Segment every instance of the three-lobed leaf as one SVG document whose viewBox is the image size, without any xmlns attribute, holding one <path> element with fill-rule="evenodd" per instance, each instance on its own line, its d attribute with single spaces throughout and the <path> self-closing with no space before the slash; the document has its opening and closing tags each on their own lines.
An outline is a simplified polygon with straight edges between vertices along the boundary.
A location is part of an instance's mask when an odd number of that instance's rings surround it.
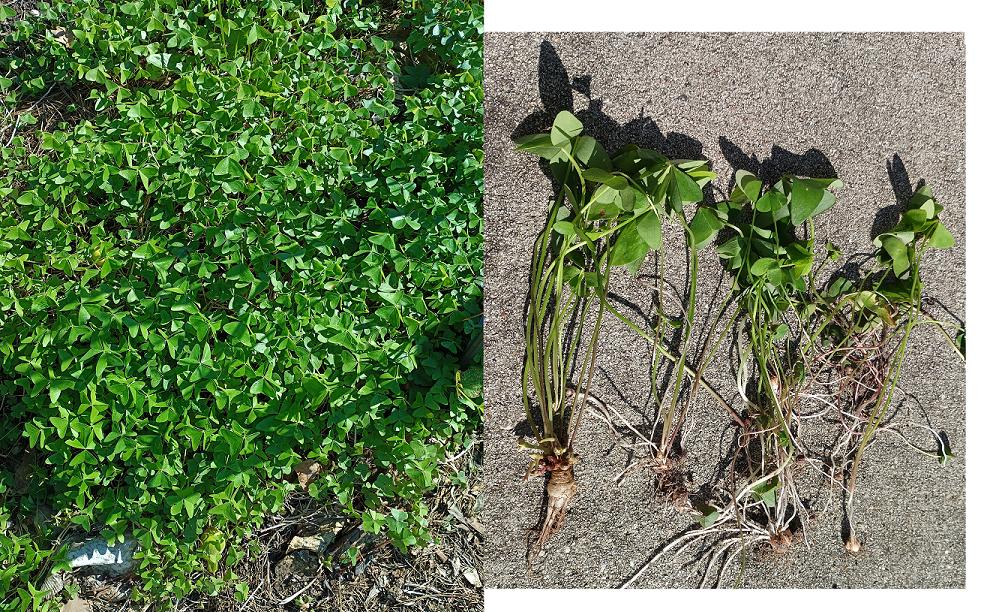
<svg viewBox="0 0 987 612">
<path fill-rule="evenodd" d="M 793 178 L 791 185 L 791 217 L 793 225 L 800 225 L 813 216 L 816 212 L 817 207 L 823 202 L 824 195 L 824 190 L 801 178 Z"/>
<path fill-rule="evenodd" d="M 694 179 L 674 165 L 670 169 L 671 184 L 668 192 L 671 203 L 674 209 L 681 211 L 685 204 L 702 202 L 703 198 L 703 194 L 702 189 Z"/>
<path fill-rule="evenodd" d="M 637 222 L 637 231 L 650 249 L 657 250 L 661 248 L 662 240 L 662 220 L 652 211 L 648 211 L 641 216 Z"/>
<path fill-rule="evenodd" d="M 941 221 L 935 223 L 935 227 L 929 238 L 929 242 L 930 246 L 940 249 L 947 249 L 953 247 L 955 244 L 955 239 Z"/>
<path fill-rule="evenodd" d="M 735 174 L 735 179 L 736 185 L 750 202 L 758 202 L 763 182 L 750 172 L 744 170 L 738 170 Z"/>
<path fill-rule="evenodd" d="M 561 146 L 554 144 L 549 134 L 533 134 L 535 135 L 524 136 L 514 140 L 518 150 L 534 154 L 549 161 L 553 161 L 564 158 L 568 141 Z"/>
<path fill-rule="evenodd" d="M 908 247 L 898 236 L 888 234 L 881 236 L 881 246 L 886 254 L 890 257 L 895 275 L 901 276 L 910 269 L 911 264 Z"/>
<path fill-rule="evenodd" d="M 572 150 L 573 157 L 587 168 L 587 172 L 592 171 L 609 172 L 612 168 L 612 163 L 605 149 L 593 138 L 587 135 L 583 135 L 576 138 Z M 587 177 L 584 171 L 584 177 L 590 180 L 601 182 L 595 178 Z"/>
<path fill-rule="evenodd" d="M 621 266 L 634 263 L 646 256 L 649 250 L 649 246 L 638 229 L 638 221 L 631 222 L 621 230 L 617 238 L 612 247 L 610 261 L 612 265 Z"/>
</svg>

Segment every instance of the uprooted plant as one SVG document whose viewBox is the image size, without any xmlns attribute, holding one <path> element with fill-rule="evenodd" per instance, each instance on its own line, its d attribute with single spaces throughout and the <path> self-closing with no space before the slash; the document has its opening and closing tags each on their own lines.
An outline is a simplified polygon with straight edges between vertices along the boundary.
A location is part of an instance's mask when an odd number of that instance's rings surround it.
<svg viewBox="0 0 987 612">
<path fill-rule="evenodd" d="M 746 550 L 782 553 L 791 545 L 797 529 L 812 518 L 798 492 L 797 473 L 803 465 L 814 469 L 845 492 L 847 551 L 858 552 L 861 545 L 854 528 L 853 501 L 864 452 L 880 432 L 896 433 L 910 446 L 945 463 L 952 457 L 947 438 L 928 425 L 909 423 L 933 435 L 938 448 L 930 451 L 910 441 L 893 423 L 891 409 L 912 331 L 925 324 L 943 334 L 960 359 L 965 359 L 963 325 L 936 319 L 926 307 L 919 267 L 926 250 L 951 248 L 955 241 L 939 217 L 942 209 L 926 186 L 918 189 L 905 207 L 896 226 L 876 237 L 869 267 L 863 274 L 851 275 L 845 266 L 822 291 L 815 289 L 821 266 L 814 271 L 814 217 L 831 207 L 836 199 L 829 190 L 842 185 L 837 179 L 809 179 L 786 176 L 768 189 L 752 174 L 738 170 L 729 201 L 716 205 L 720 220 L 736 234 L 717 248 L 734 278 L 731 298 L 748 340 L 737 363 L 737 389 L 746 407 L 741 414 L 728 410 L 738 427 L 735 453 L 730 462 L 730 488 L 698 508 L 700 526 L 674 539 L 657 552 L 624 586 L 629 586 L 657 559 L 671 551 L 673 561 L 696 544 L 707 543 L 696 560 L 705 560 L 700 587 L 713 576 L 717 585 L 734 559 Z M 800 429 L 810 418 L 831 415 L 842 427 L 835 443 L 820 451 L 810 448 Z M 841 255 L 833 245 L 827 244 L 828 258 L 835 262 Z"/>
<path fill-rule="evenodd" d="M 690 221 L 687 217 L 685 206 L 701 203 L 704 198 L 703 187 L 716 176 L 703 160 L 671 160 L 654 151 L 631 145 L 624 148 L 614 159 L 614 165 L 644 191 L 653 208 L 638 223 L 649 228 L 648 232 L 625 230 L 617 239 L 639 258 L 627 268 L 634 274 L 651 248 L 658 253 L 655 298 L 657 312 L 650 335 L 631 322 L 604 297 L 604 306 L 653 344 L 650 394 L 656 403 L 656 416 L 650 438 L 644 440 L 653 454 L 650 460 L 658 475 L 657 489 L 659 494 L 666 496 L 679 508 L 687 508 L 689 503 L 682 463 L 684 456 L 681 435 L 690 401 L 701 381 L 687 363 L 694 321 L 699 268 L 698 252 L 712 242 L 723 225 L 715 211 L 699 205 Z M 665 279 L 665 250 L 662 238 L 664 222 L 671 222 L 685 233 L 688 261 L 687 291 L 679 319 L 674 318 L 665 311 L 662 286 Z M 665 360 L 673 366 L 670 392 L 663 394 L 658 389 L 659 370 Z M 677 357 L 666 345 L 671 344 L 666 334 L 675 327 L 682 329 Z M 683 394 L 687 374 L 694 379 L 692 392 Z"/>
<path fill-rule="evenodd" d="M 928 248 L 945 249 L 954 246 L 954 239 L 939 218 L 942 208 L 924 185 L 916 191 L 904 209 L 896 226 L 875 238 L 870 268 L 855 280 L 847 274 L 838 274 L 827 290 L 815 298 L 818 321 L 812 337 L 818 360 L 817 370 L 830 388 L 837 420 L 845 429 L 831 449 L 830 460 L 836 473 L 842 475 L 846 496 L 846 550 L 856 553 L 862 546 L 854 528 L 853 500 L 862 459 L 866 449 L 880 431 L 895 431 L 912 447 L 938 458 L 944 464 L 952 456 L 947 441 L 930 426 L 912 424 L 934 435 L 938 449 L 930 452 L 910 442 L 892 423 L 892 404 L 899 381 L 910 335 L 917 326 L 927 324 L 944 333 L 952 348 L 964 359 L 959 341 L 954 341 L 947 328 L 954 326 L 959 337 L 963 328 L 933 318 L 923 307 L 923 287 L 920 276 L 921 258 Z"/>
<path fill-rule="evenodd" d="M 736 234 L 718 247 L 718 253 L 733 276 L 732 299 L 748 340 L 736 363 L 737 387 L 746 407 L 741 413 L 729 411 L 738 429 L 735 455 L 731 458 L 729 491 L 697 508 L 701 514 L 699 527 L 669 542 L 656 556 L 675 550 L 673 559 L 694 544 L 713 539 L 714 543 L 699 555 L 706 558 L 703 585 L 717 563 L 716 584 L 735 557 L 746 549 L 784 552 L 791 544 L 796 526 L 808 516 L 793 475 L 805 454 L 798 437 L 799 393 L 805 380 L 806 360 L 799 339 L 804 333 L 804 313 L 796 307 L 812 284 L 813 244 L 813 218 L 832 206 L 836 197 L 827 189 L 839 187 L 837 179 L 813 179 L 785 176 L 768 188 L 751 173 L 738 170 L 729 200 L 716 205 L 717 219 Z M 628 583 L 644 572 L 644 566 Z"/>
<path fill-rule="evenodd" d="M 602 405 L 590 395 L 603 314 L 607 309 L 616 312 L 606 299 L 613 268 L 623 266 L 635 274 L 650 251 L 662 247 L 662 222 L 671 210 L 681 215 L 682 204 L 702 200 L 702 185 L 713 176 L 701 161 L 673 163 L 653 151 L 630 146 L 622 150 L 613 160 L 596 140 L 582 133 L 583 126 L 573 114 L 563 110 L 555 119 L 550 133 L 523 137 L 517 141 L 518 148 L 546 159 L 561 188 L 549 211 L 546 225 L 536 240 L 532 258 L 525 335 L 526 342 L 522 381 L 523 401 L 535 442 L 520 441 L 532 457 L 526 476 L 549 474 L 545 514 L 537 537 L 529 551 L 529 558 L 539 555 L 548 539 L 561 528 L 576 490 L 573 468 L 578 458 L 573 445 L 586 404 Z M 674 357 L 657 342 L 666 358 Z"/>
</svg>

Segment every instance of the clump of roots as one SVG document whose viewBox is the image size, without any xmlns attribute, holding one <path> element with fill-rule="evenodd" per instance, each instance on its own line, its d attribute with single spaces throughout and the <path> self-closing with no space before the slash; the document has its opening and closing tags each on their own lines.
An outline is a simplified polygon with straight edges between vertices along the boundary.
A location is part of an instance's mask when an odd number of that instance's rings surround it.
<svg viewBox="0 0 987 612">
<path fill-rule="evenodd" d="M 692 544 L 712 541 L 712 545 L 700 551 L 697 561 L 705 564 L 699 587 L 709 586 L 718 587 L 735 558 L 746 551 L 756 556 L 767 554 L 774 555 L 785 555 L 792 546 L 798 523 L 796 510 L 790 509 L 782 515 L 776 514 L 776 509 L 771 509 L 767 516 L 761 516 L 760 509 L 752 509 L 750 504 L 738 500 L 742 505 L 732 506 L 725 509 L 719 519 L 707 527 L 694 530 L 666 547 L 670 551 L 674 550 L 673 561 L 687 550 Z"/>
<path fill-rule="evenodd" d="M 783 554 L 787 552 L 791 545 L 793 540 L 793 535 L 791 529 L 787 527 L 784 529 L 770 534 L 769 544 L 773 552 L 777 554 Z"/>
<path fill-rule="evenodd" d="M 821 356 L 821 369 L 831 375 L 828 385 L 834 388 L 834 395 L 840 408 L 837 414 L 839 420 L 846 429 L 846 437 L 842 439 L 835 450 L 843 450 L 846 455 L 852 455 L 855 447 L 880 400 L 890 373 L 892 358 L 892 347 L 889 336 L 882 332 L 860 337 L 853 337 L 845 346 L 825 352 Z"/>
<path fill-rule="evenodd" d="M 790 507 L 784 516 L 766 517 L 751 499 L 738 499 L 736 504 L 728 502 L 722 507 L 707 507 L 711 512 L 705 516 L 716 516 L 711 522 L 690 530 L 666 544 L 620 588 L 628 588 L 658 559 L 664 558 L 668 564 L 676 564 L 691 551 L 695 552 L 685 565 L 699 565 L 703 567 L 698 588 L 710 587 L 717 588 L 721 585 L 725 574 L 738 556 L 745 552 L 755 556 L 767 554 L 781 555 L 787 553 L 791 546 L 798 528 L 797 512 Z"/>
<path fill-rule="evenodd" d="M 791 548 L 796 534 L 808 522 L 809 514 L 798 492 L 795 475 L 796 461 L 786 458 L 790 451 L 779 444 L 777 434 L 762 430 L 752 418 L 739 437 L 740 442 L 732 461 L 730 490 L 720 489 L 714 498 L 694 509 L 699 525 L 670 541 L 655 553 L 623 587 L 631 586 L 659 557 L 673 565 L 688 553 L 693 559 L 686 564 L 703 566 L 699 588 L 709 586 L 718 587 L 736 558 L 743 553 L 757 556 L 785 554 Z"/>
<path fill-rule="evenodd" d="M 546 499 L 541 523 L 538 529 L 537 536 L 529 548 L 528 555 L 529 567 L 533 564 L 534 560 L 541 556 L 548 541 L 563 527 L 568 511 L 577 491 L 573 468 L 576 458 L 568 455 L 561 456 L 549 455 L 539 460 L 531 473 L 535 475 L 549 474 L 546 489 Z"/>
<path fill-rule="evenodd" d="M 886 326 L 874 331 L 852 333 L 851 329 L 841 330 L 846 339 L 838 347 L 821 351 L 816 367 L 829 378 L 823 384 L 831 388 L 836 423 L 842 430 L 828 452 L 828 459 L 836 474 L 842 474 L 845 518 L 848 528 L 844 542 L 846 550 L 852 554 L 859 553 L 861 545 L 854 528 L 854 505 L 853 501 L 856 477 L 852 467 L 855 457 L 865 442 L 868 427 L 873 423 L 876 432 L 889 426 L 892 415 L 880 413 L 892 367 L 894 347 L 890 331 Z M 880 417 L 881 422 L 872 422 Z"/>
<path fill-rule="evenodd" d="M 679 513 L 686 513 L 693 509 L 690 499 L 690 492 L 689 488 L 690 480 L 689 475 L 684 469 L 685 457 L 684 452 L 667 456 L 659 456 L 655 461 L 654 469 L 656 473 L 656 498 L 667 500 Z"/>
</svg>

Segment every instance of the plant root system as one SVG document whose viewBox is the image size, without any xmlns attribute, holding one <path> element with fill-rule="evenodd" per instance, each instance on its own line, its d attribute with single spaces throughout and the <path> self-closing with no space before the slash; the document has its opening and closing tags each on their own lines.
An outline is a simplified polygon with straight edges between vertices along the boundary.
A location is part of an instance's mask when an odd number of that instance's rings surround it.
<svg viewBox="0 0 987 612">
<path fill-rule="evenodd" d="M 684 453 L 679 453 L 667 456 L 661 455 L 655 458 L 654 468 L 656 475 L 656 497 L 666 501 L 680 513 L 690 512 L 693 508 L 690 498 L 690 478 L 684 467 L 686 457 Z"/>
<path fill-rule="evenodd" d="M 546 490 L 546 498 L 542 520 L 536 537 L 529 549 L 529 568 L 534 560 L 542 555 L 545 545 L 563 526 L 570 506 L 577 492 L 572 460 L 566 460 L 550 466 L 545 464 L 543 471 L 549 474 Z"/>
</svg>

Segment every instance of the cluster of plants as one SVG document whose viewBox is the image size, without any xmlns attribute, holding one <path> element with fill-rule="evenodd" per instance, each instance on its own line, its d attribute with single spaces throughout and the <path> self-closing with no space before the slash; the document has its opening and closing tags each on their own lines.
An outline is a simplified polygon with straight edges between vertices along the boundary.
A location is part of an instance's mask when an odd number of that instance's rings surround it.
<svg viewBox="0 0 987 612">
<path fill-rule="evenodd" d="M 527 476 L 548 474 L 546 511 L 529 555 L 541 554 L 548 539 L 558 530 L 576 493 L 574 440 L 585 409 L 609 410 L 591 391 L 602 317 L 611 313 L 653 345 L 652 393 L 656 398 L 656 416 L 650 437 L 633 430 L 650 450 L 658 492 L 697 517 L 698 526 L 667 543 L 629 582 L 667 551 L 677 556 L 697 544 L 706 563 L 701 583 L 718 582 L 737 555 L 763 548 L 783 553 L 813 517 L 799 491 L 800 475 L 806 466 L 844 494 L 849 531 L 845 547 L 854 554 L 862 546 L 853 527 L 853 498 L 863 454 L 878 432 L 896 431 L 892 409 L 910 334 L 917 325 L 934 325 L 963 359 L 962 326 L 934 319 L 924 307 L 919 262 L 928 248 L 949 249 L 955 241 L 940 219 L 942 209 L 926 186 L 920 187 L 902 211 L 897 225 L 876 237 L 866 266 L 842 267 L 825 281 L 818 277 L 825 266 L 816 259 L 815 219 L 835 205 L 840 180 L 784 175 L 771 185 L 751 172 L 737 170 L 729 196 L 708 204 L 703 189 L 715 176 L 701 160 L 669 160 L 653 151 L 628 145 L 611 159 L 571 113 L 562 110 L 548 133 L 519 138 L 517 146 L 546 160 L 559 189 L 532 255 L 522 396 L 535 441 L 520 441 L 532 456 Z M 723 406 L 733 424 L 735 441 L 725 482 L 711 495 L 691 491 L 684 473 L 682 433 L 690 400 L 701 388 Z M 633 275 L 652 251 L 658 259 L 655 328 L 645 330 L 612 305 L 608 289 L 613 268 L 623 266 Z M 699 252 L 713 243 L 732 284 L 699 351 L 689 349 L 695 320 Z M 665 310 L 661 297 L 665 273 L 663 236 L 669 226 L 685 233 L 689 261 L 684 299 L 678 312 Z M 736 402 L 728 402 L 702 375 L 732 330 L 735 337 Z M 809 444 L 810 421 L 838 430 L 835 443 L 819 449 Z M 945 438 L 927 426 L 939 448 L 927 452 L 944 463 L 952 456 Z M 657 375 L 667 361 L 673 374 L 664 393 L 658 393 Z M 825 261 L 837 262 L 842 254 L 828 242 Z M 682 331 L 675 347 L 667 331 L 674 326 Z M 727 322 L 712 343 L 713 333 L 725 318 Z M 589 332 L 583 327 L 591 310 Z"/>
<path fill-rule="evenodd" d="M 464 392 L 461 357 L 481 329 L 482 5 L 468 0 L 427 0 L 374 3 L 298 0 L 135 0 L 123 3 L 61 0 L 39 6 L 40 16 L 9 22 L 0 40 L 0 488 L 0 607 L 44 607 L 44 578 L 60 565 L 66 539 L 102 536 L 112 543 L 130 536 L 139 543 L 136 597 L 175 598 L 196 590 L 213 593 L 234 579 L 243 539 L 295 489 L 291 468 L 304 460 L 317 460 L 324 469 L 306 490 L 405 549 L 430 541 L 422 495 L 436 486 L 439 462 L 477 432 L 481 416 L 475 391 Z"/>
<path fill-rule="evenodd" d="M 671 161 L 653 151 L 630 145 L 611 158 L 598 141 L 583 133 L 582 122 L 565 110 L 556 117 L 550 132 L 520 138 L 517 147 L 545 159 L 561 188 L 549 212 L 547 224 L 536 240 L 532 261 L 525 333 L 526 347 L 522 379 L 523 398 L 529 424 L 536 437 L 533 443 L 521 442 L 532 454 L 527 476 L 548 474 L 546 512 L 531 553 L 540 553 L 547 540 L 561 527 L 576 490 L 573 467 L 578 458 L 575 448 L 576 434 L 587 404 L 595 401 L 591 389 L 604 313 L 614 311 L 607 294 L 613 268 L 623 267 L 635 274 L 651 251 L 662 249 L 663 222 L 670 217 L 682 226 L 693 246 L 709 242 L 716 226 L 701 220 L 709 214 L 701 208 L 690 227 L 683 207 L 703 200 L 702 186 L 715 176 L 702 161 Z M 678 358 L 677 386 L 682 382 L 683 358 Z M 671 446 L 663 444 L 656 452 L 668 455 Z M 690 305 L 695 305 L 695 281 L 690 291 Z M 693 282 L 697 265 L 693 257 Z M 674 401 L 669 410 L 675 414 Z"/>
</svg>

